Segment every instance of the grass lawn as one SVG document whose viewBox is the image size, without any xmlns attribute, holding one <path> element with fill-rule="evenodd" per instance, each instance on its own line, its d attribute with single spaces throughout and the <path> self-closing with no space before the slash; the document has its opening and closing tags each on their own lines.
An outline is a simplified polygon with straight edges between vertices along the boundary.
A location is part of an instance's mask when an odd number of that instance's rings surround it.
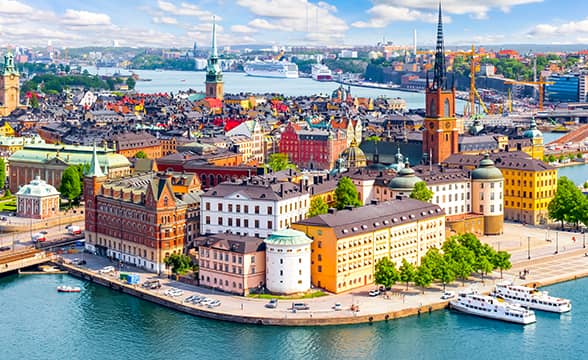
<svg viewBox="0 0 588 360">
<path fill-rule="evenodd" d="M 3 201 L 0 201 L 0 211 L 16 211 L 16 199 L 14 198 Z"/>
<path fill-rule="evenodd" d="M 318 291 L 311 292 L 296 296 L 297 295 L 291 296 L 283 296 L 268 294 L 251 294 L 247 296 L 251 298 L 266 299 L 280 299 L 284 300 L 293 299 L 291 300 L 298 299 L 307 299 L 320 297 L 328 295 L 322 291 L 318 290 Z"/>
</svg>

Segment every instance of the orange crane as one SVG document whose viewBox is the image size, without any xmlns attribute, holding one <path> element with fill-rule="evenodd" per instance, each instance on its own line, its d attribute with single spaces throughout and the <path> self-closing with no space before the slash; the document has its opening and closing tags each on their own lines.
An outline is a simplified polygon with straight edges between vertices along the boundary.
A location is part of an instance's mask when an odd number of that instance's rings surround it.
<svg viewBox="0 0 588 360">
<path fill-rule="evenodd" d="M 544 86 L 554 84 L 554 82 L 550 81 L 544 81 L 542 76 L 540 76 L 540 80 L 538 81 L 528 81 L 508 80 L 503 83 L 508 85 L 508 84 L 512 85 L 516 84 L 531 85 L 538 85 L 539 89 L 539 111 L 543 111 Z"/>
<path fill-rule="evenodd" d="M 470 58 L 470 92 L 469 94 L 470 112 L 471 117 L 475 114 L 475 110 L 476 98 L 478 99 L 480 105 L 485 113 L 489 113 L 488 109 L 484 103 L 481 97 L 476 88 L 475 83 L 475 73 L 480 70 L 480 60 L 488 55 L 475 52 L 475 46 L 472 44 L 471 50 L 466 52 L 464 51 L 460 51 L 452 52 L 452 54 L 463 56 Z"/>
</svg>

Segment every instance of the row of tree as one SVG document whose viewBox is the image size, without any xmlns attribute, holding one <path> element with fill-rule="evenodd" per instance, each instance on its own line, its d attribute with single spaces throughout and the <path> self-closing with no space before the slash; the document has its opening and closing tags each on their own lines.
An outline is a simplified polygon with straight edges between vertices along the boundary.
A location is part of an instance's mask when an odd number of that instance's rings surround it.
<svg viewBox="0 0 588 360">
<path fill-rule="evenodd" d="M 586 226 L 588 226 L 588 197 L 576 186 L 574 182 L 564 176 L 558 179 L 558 185 L 556 193 L 554 197 L 548 205 L 548 215 L 550 219 L 561 222 L 562 230 L 565 223 L 573 224 L 577 229 L 580 223 L 582 223 Z"/>
<path fill-rule="evenodd" d="M 453 236 L 442 245 L 442 252 L 436 248 L 430 248 L 422 259 L 418 267 L 403 258 L 401 266 L 397 270 L 394 263 L 387 257 L 383 258 L 377 262 L 375 269 L 375 282 L 388 288 L 398 281 L 405 283 L 407 287 L 411 282 L 425 290 L 434 281 L 441 282 L 445 291 L 445 286 L 460 278 L 463 283 L 475 272 L 479 273 L 482 278 L 496 269 L 500 269 L 502 278 L 502 271 L 510 269 L 512 265 L 510 261 L 510 254 L 505 251 L 497 251 L 487 244 L 483 244 L 475 235 L 469 233 L 461 235 Z"/>
</svg>

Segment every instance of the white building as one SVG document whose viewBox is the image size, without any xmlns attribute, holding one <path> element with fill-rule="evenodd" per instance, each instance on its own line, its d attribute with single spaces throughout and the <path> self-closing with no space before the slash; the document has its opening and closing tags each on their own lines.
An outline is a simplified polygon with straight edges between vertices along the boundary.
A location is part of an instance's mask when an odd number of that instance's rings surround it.
<svg viewBox="0 0 588 360">
<path fill-rule="evenodd" d="M 259 122 L 254 120 L 249 120 L 243 122 L 234 128 L 226 132 L 226 136 L 232 139 L 235 144 L 242 145 L 238 147 L 238 151 L 243 154 L 243 161 L 246 163 L 253 160 L 261 164 L 265 162 L 264 134 L 261 126 Z M 246 139 L 244 142 L 243 138 Z"/>
<path fill-rule="evenodd" d="M 269 291 L 273 293 L 284 294 L 289 294 L 305 292 L 310 289 L 311 281 L 311 244 L 313 240 L 306 236 L 303 232 L 289 229 L 274 232 L 269 238 L 265 239 L 266 247 L 266 286 Z"/>
<path fill-rule="evenodd" d="M 262 178 L 255 177 L 247 179 L 239 180 L 222 183 L 206 191 L 201 197 L 201 234 L 212 234 L 224 232 L 266 238 L 275 231 L 288 228 L 292 223 L 302 220 L 306 217 L 310 204 L 309 193 L 302 184 L 294 184 L 286 182 L 279 182 Z"/>
<path fill-rule="evenodd" d="M 37 175 L 29 184 L 22 186 L 16 194 L 17 204 L 17 215 L 28 218 L 43 219 L 49 218 L 58 214 L 59 212 L 60 198 L 60 194 L 53 185 L 48 184 Z"/>
</svg>

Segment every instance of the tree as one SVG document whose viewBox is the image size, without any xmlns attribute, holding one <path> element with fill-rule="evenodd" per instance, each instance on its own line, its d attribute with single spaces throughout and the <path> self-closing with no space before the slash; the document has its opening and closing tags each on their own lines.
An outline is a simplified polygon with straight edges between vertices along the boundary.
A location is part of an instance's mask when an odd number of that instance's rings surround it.
<svg viewBox="0 0 588 360">
<path fill-rule="evenodd" d="M 443 286 L 443 291 L 445 291 L 446 285 L 451 283 L 455 280 L 456 276 L 455 269 L 455 265 L 451 258 L 444 256 L 443 257 L 438 265 L 439 269 L 437 271 L 438 275 L 435 278 L 441 282 Z"/>
<path fill-rule="evenodd" d="M 550 163 L 554 163 L 556 161 L 556 157 L 552 154 L 548 156 L 548 162 Z"/>
<path fill-rule="evenodd" d="M 126 81 L 126 85 L 127 85 L 129 90 L 131 90 L 135 88 L 136 82 L 134 78 L 130 77 L 128 77 Z"/>
<path fill-rule="evenodd" d="M 416 285 L 422 288 L 422 292 L 424 295 L 425 288 L 431 285 L 433 278 L 430 268 L 422 265 L 417 268 L 414 279 L 415 286 Z"/>
<path fill-rule="evenodd" d="M 427 202 L 431 201 L 434 192 L 429 189 L 424 181 L 421 181 L 416 183 L 413 190 L 410 195 L 410 198 L 422 201 Z"/>
<path fill-rule="evenodd" d="M 77 166 L 70 166 L 66 168 L 62 176 L 61 183 L 59 190 L 61 193 L 61 195 L 69 200 L 69 207 L 71 208 L 73 200 L 79 197 L 82 193 L 82 189 L 79 172 Z"/>
<path fill-rule="evenodd" d="M 175 274 L 183 274 L 187 272 L 187 271 L 191 269 L 191 264 L 190 266 L 191 261 L 190 257 L 186 255 L 179 253 L 181 254 L 172 254 L 165 258 L 164 262 L 168 267 L 170 266 L 172 267 L 171 271 Z"/>
<path fill-rule="evenodd" d="M 358 193 L 353 183 L 349 177 L 343 177 L 338 183 L 335 192 L 336 208 L 340 210 L 348 206 L 356 207 L 361 206 L 361 201 L 359 200 Z"/>
<path fill-rule="evenodd" d="M 377 144 L 377 143 L 381 141 L 380 137 L 376 135 L 372 135 L 365 138 L 364 141 L 368 142 L 371 141 Z"/>
<path fill-rule="evenodd" d="M 399 279 L 399 275 L 394 263 L 388 258 L 384 257 L 377 262 L 375 268 L 375 272 L 374 276 L 376 284 L 380 284 L 388 288 L 389 288 Z"/>
<path fill-rule="evenodd" d="M 484 275 L 490 273 L 493 269 L 494 271 L 494 266 L 490 259 L 487 256 L 483 255 L 476 259 L 476 261 L 475 266 L 478 272 L 479 271 L 482 279 L 482 283 L 484 283 Z"/>
<path fill-rule="evenodd" d="M 414 265 L 406 260 L 407 259 L 403 259 L 402 264 L 399 269 L 399 278 L 401 281 L 406 283 L 406 288 L 408 291 L 409 282 L 415 281 L 414 280 L 416 272 L 416 269 Z"/>
<path fill-rule="evenodd" d="M 138 159 L 148 159 L 148 157 L 146 153 L 142 150 L 141 150 L 137 152 L 134 157 Z"/>
<path fill-rule="evenodd" d="M 267 165 L 274 172 L 276 172 L 288 169 L 296 169 L 295 165 L 290 163 L 289 160 L 288 155 L 284 153 L 276 153 L 270 155 Z"/>
<path fill-rule="evenodd" d="M 309 212 L 308 216 L 311 217 L 327 213 L 328 211 L 328 206 L 320 196 L 318 196 L 311 200 L 310 205 Z"/>
<path fill-rule="evenodd" d="M 572 223 L 577 226 L 583 217 L 582 210 L 587 199 L 571 180 L 564 176 L 559 179 L 556 193 L 554 197 L 548 205 L 548 214 L 549 218 L 557 221 L 561 221 L 562 230 L 565 222 Z"/>
<path fill-rule="evenodd" d="M 0 158 L 0 191 L 2 188 L 3 190 L 5 186 L 6 176 L 6 169 L 5 162 L 4 158 Z"/>
<path fill-rule="evenodd" d="M 498 251 L 495 255 L 493 259 L 492 259 L 495 267 L 499 269 L 500 269 L 501 279 L 503 276 L 503 270 L 507 270 L 511 268 L 512 267 L 512 263 L 510 261 L 511 254 L 505 251 Z"/>
</svg>

